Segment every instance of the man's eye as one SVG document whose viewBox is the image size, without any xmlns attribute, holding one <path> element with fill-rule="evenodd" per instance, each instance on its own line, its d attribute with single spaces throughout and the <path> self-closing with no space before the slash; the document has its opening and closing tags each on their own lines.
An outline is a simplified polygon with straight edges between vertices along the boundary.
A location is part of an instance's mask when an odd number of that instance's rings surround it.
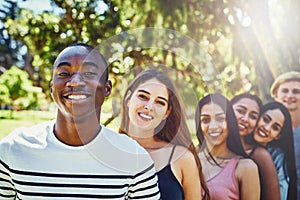
<svg viewBox="0 0 300 200">
<path fill-rule="evenodd" d="M 85 72 L 84 75 L 89 76 L 97 76 L 98 74 L 94 72 Z"/>
<path fill-rule="evenodd" d="M 294 94 L 299 94 L 300 92 L 300 90 L 298 89 L 293 89 L 292 92 Z"/>
<path fill-rule="evenodd" d="M 282 89 L 281 92 L 284 93 L 288 93 L 289 91 L 289 90 L 285 88 L 286 89 Z"/>
<path fill-rule="evenodd" d="M 64 77 L 70 76 L 70 74 L 66 72 L 62 72 L 57 74 L 59 75 L 57 76 Z"/>
</svg>

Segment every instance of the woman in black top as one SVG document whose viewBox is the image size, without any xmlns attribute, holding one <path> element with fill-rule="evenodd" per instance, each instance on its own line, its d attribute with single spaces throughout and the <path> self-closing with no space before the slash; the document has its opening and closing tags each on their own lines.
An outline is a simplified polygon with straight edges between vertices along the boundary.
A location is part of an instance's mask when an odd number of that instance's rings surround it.
<svg viewBox="0 0 300 200">
<path fill-rule="evenodd" d="M 201 164 L 194 146 L 188 129 L 184 112 L 178 98 L 174 85 L 164 73 L 154 69 L 149 69 L 138 74 L 130 84 L 125 93 L 122 104 L 123 109 L 120 129 L 119 133 L 124 133 L 137 141 L 142 146 L 146 149 L 153 159 L 158 175 L 160 191 L 163 200 L 180 200 L 184 199 L 195 200 L 204 199 L 208 199 L 208 192 L 203 177 Z"/>
</svg>

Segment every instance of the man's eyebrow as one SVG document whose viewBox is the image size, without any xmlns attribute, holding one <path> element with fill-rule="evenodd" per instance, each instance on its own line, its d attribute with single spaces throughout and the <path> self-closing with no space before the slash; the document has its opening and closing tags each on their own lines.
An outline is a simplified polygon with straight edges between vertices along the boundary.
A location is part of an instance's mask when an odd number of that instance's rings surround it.
<svg viewBox="0 0 300 200">
<path fill-rule="evenodd" d="M 93 66 L 98 69 L 100 68 L 99 65 L 95 64 L 97 63 L 91 62 L 83 62 L 82 66 Z"/>
<path fill-rule="evenodd" d="M 72 65 L 68 62 L 62 62 L 60 63 L 55 67 L 58 68 L 62 66 L 70 66 Z"/>
<path fill-rule="evenodd" d="M 142 92 L 147 94 L 151 94 L 147 91 L 143 90 L 138 90 L 138 92 Z M 167 102 L 169 101 L 165 98 L 160 96 L 157 98 L 159 98 Z"/>
<path fill-rule="evenodd" d="M 100 68 L 98 65 L 93 62 L 84 62 L 83 61 L 82 66 L 93 66 L 98 69 L 99 68 Z M 71 63 L 67 62 L 63 62 L 59 63 L 56 67 L 57 68 L 64 66 L 66 66 L 71 67 Z"/>
</svg>

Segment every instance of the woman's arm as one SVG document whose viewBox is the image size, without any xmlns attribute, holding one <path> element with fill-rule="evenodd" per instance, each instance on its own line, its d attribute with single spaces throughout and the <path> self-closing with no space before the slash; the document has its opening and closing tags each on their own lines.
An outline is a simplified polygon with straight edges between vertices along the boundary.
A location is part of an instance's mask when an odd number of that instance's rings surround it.
<svg viewBox="0 0 300 200">
<path fill-rule="evenodd" d="M 260 185 L 258 168 L 256 164 L 250 159 L 240 159 L 235 172 L 235 176 L 239 184 L 240 192 L 240 199 L 247 200 L 259 200 L 260 198 Z"/>
<path fill-rule="evenodd" d="M 266 149 L 262 147 L 258 147 L 253 154 L 252 157 L 258 166 L 259 171 L 261 178 L 262 183 L 260 184 L 262 185 L 261 189 L 263 193 L 264 199 L 269 200 L 280 200 L 280 190 L 277 173 L 273 160 L 270 154 Z"/>
<path fill-rule="evenodd" d="M 190 151 L 186 150 L 185 150 L 184 154 L 182 154 L 180 158 L 174 162 L 171 166 L 172 170 L 176 177 L 182 185 L 184 192 L 184 196 L 186 200 L 201 200 L 202 198 L 201 194 L 202 194 L 200 178 L 197 165 L 195 159 L 193 155 Z"/>
</svg>

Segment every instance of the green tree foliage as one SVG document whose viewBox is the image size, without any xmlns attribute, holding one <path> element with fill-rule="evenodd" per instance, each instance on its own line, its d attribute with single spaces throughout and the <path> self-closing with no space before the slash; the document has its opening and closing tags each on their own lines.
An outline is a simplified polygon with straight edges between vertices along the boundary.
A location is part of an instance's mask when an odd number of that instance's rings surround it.
<svg viewBox="0 0 300 200">
<path fill-rule="evenodd" d="M 8 19 L 5 24 L 9 33 L 15 40 L 20 41 L 26 45 L 28 51 L 25 57 L 25 64 L 24 68 L 29 74 L 30 78 L 36 86 L 42 87 L 44 92 L 49 92 L 48 86 L 51 78 L 52 65 L 59 51 L 63 49 L 67 45 L 77 42 L 88 42 L 94 44 L 98 43 L 102 40 L 115 34 L 115 23 L 118 22 L 118 14 L 112 10 L 108 9 L 102 12 L 98 10 L 99 6 L 98 5 L 99 1 L 93 0 L 70 1 L 56 0 L 52 0 L 52 3 L 55 9 L 60 12 L 56 13 L 46 11 L 38 14 L 31 10 L 27 9 L 20 9 L 16 19 Z"/>
<path fill-rule="evenodd" d="M 18 11 L 18 7 L 16 2 L 9 0 L 4 0 L 2 4 L 2 8 L 0 5 L 0 74 L 2 74 L 5 69 L 7 69 L 14 64 L 19 60 L 17 57 L 18 49 L 20 46 L 19 42 L 14 40 L 8 32 L 6 28 L 4 23 L 9 19 L 15 19 L 16 17 L 15 13 Z"/>
<path fill-rule="evenodd" d="M 4 105 L 2 106 L 4 106 L 11 103 L 11 101 L 9 93 L 9 88 L 8 90 L 7 86 L 3 85 L 0 85 L 0 106 Z"/>
<path fill-rule="evenodd" d="M 265 100 L 269 98 L 268 89 L 274 77 L 282 72 L 290 70 L 299 70 L 299 51 L 300 47 L 298 38 L 300 29 L 299 12 L 299 2 L 293 1 L 276 2 L 271 0 L 237 1 L 231 0 L 227 1 L 211 0 L 167 1 L 152 0 L 138 1 L 134 1 L 116 0 L 115 3 L 118 8 L 123 23 L 128 24 L 127 28 L 131 29 L 138 27 L 153 26 L 173 29 L 189 36 L 199 43 L 200 47 L 210 55 L 214 64 L 212 69 L 201 70 L 202 79 L 204 79 L 208 89 L 214 91 L 222 91 L 225 95 L 230 97 L 235 94 L 250 89 L 257 93 Z M 203 66 L 196 66 L 200 68 Z"/>
<path fill-rule="evenodd" d="M 34 87 L 31 80 L 29 80 L 27 72 L 15 66 L 14 66 L 7 70 L 0 76 L 0 86 L 1 84 L 0 93 L 1 94 L 0 99 L 1 100 L 0 104 L 9 104 L 16 109 L 39 109 L 43 107 L 47 106 L 46 98 L 42 91 L 42 88 Z M 7 94 L 8 92 L 9 99 L 7 99 Z"/>
<path fill-rule="evenodd" d="M 259 95 L 266 101 L 270 98 L 268 90 L 274 77 L 283 72 L 291 70 L 299 70 L 299 57 L 300 43 L 298 39 L 300 28 L 300 2 L 290 0 L 283 1 L 263 0 L 242 1 L 232 0 L 142 0 L 138 1 L 126 0 L 72 0 L 51 0 L 54 10 L 37 13 L 29 9 L 23 9 L 17 10 L 14 17 L 6 16 L 5 21 L 5 28 L 9 36 L 26 46 L 27 52 L 24 58 L 24 68 L 35 85 L 42 87 L 44 92 L 49 92 L 48 85 L 51 78 L 51 66 L 58 52 L 68 44 L 76 42 L 86 42 L 95 46 L 101 43 L 99 47 L 110 63 L 110 76 L 113 81 L 115 102 L 110 102 L 114 105 L 119 105 L 123 88 L 137 73 L 150 66 L 162 68 L 164 66 L 170 68 L 170 76 L 179 85 L 186 83 L 182 90 L 188 93 L 193 90 L 198 99 L 208 92 L 221 92 L 229 98 L 238 93 L 250 90 Z M 118 113 L 120 109 L 113 106 L 114 113 Z"/>
</svg>

